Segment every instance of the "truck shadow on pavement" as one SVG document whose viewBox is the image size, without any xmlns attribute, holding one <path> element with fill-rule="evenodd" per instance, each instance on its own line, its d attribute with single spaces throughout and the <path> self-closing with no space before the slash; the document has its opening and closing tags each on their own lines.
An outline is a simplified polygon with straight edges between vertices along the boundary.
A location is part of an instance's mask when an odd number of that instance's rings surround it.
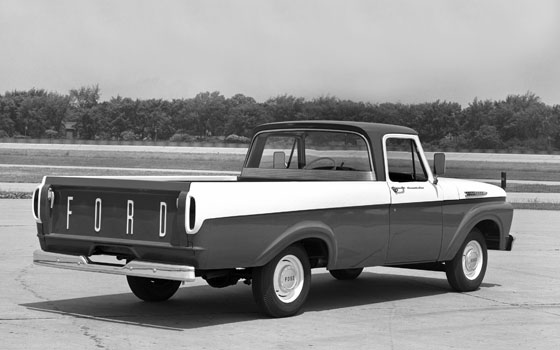
<svg viewBox="0 0 560 350">
<path fill-rule="evenodd" d="M 148 303 L 140 301 L 131 293 L 104 295 L 72 299 L 53 300 L 20 305 L 32 310 L 101 321 L 180 331 L 190 329 L 255 320 L 274 320 L 260 314 L 252 297 L 251 287 L 239 282 L 237 286 L 216 289 L 206 285 L 188 286 L 180 288 L 176 295 L 168 301 L 159 303 Z M 304 317 L 307 312 L 322 312 L 349 307 L 379 304 L 417 298 L 435 296 L 452 292 L 444 277 L 434 278 L 365 272 L 355 281 L 337 281 L 327 273 L 313 273 L 311 291 L 300 315 L 294 317 Z M 483 283 L 482 288 L 492 287 L 497 285 Z"/>
</svg>

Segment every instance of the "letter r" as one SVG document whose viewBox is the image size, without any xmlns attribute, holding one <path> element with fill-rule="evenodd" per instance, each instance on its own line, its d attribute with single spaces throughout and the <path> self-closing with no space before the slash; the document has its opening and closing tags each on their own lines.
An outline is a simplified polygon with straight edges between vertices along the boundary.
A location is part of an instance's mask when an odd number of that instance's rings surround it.
<svg viewBox="0 0 560 350">
<path fill-rule="evenodd" d="M 126 234 L 133 234 L 133 226 L 134 206 L 134 201 L 130 200 L 128 200 L 127 203 L 127 221 Z"/>
</svg>

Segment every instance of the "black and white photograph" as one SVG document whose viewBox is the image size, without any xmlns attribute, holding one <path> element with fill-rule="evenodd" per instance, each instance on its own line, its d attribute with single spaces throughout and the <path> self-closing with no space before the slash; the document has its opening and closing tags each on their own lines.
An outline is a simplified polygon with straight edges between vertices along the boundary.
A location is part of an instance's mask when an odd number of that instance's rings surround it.
<svg viewBox="0 0 560 350">
<path fill-rule="evenodd" d="M 560 9 L 557 0 L 118 0 L 0 0 L 0 336 L 3 349 L 471 349 L 554 349 L 560 344 Z"/>
</svg>

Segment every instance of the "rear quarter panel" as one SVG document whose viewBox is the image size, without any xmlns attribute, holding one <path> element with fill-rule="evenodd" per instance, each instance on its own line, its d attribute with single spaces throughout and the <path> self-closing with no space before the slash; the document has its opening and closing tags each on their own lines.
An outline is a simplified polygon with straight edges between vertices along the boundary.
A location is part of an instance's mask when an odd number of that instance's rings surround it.
<svg viewBox="0 0 560 350">
<path fill-rule="evenodd" d="M 367 181 L 339 182 L 293 182 L 250 182 L 215 186 L 193 183 L 190 192 L 196 202 L 196 213 L 195 233 L 190 236 L 199 256 L 199 269 L 215 269 L 231 267 L 247 267 L 263 265 L 282 250 L 291 244 L 305 238 L 317 238 L 324 241 L 329 251 L 329 269 L 382 264 L 386 254 L 389 230 L 389 190 L 384 182 Z"/>
</svg>

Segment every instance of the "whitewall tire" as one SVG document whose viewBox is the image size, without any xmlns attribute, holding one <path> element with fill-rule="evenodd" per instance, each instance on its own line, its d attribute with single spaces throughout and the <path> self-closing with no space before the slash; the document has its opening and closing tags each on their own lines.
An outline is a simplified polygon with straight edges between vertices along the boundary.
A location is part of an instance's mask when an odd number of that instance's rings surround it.
<svg viewBox="0 0 560 350">
<path fill-rule="evenodd" d="M 252 287 L 254 299 L 261 311 L 270 316 L 275 317 L 285 317 L 294 315 L 301 309 L 307 297 L 310 288 L 311 272 L 309 260 L 306 252 L 300 245 L 294 245 L 287 248 L 266 265 L 253 269 L 253 276 Z"/>
<path fill-rule="evenodd" d="M 486 243 L 482 234 L 479 230 L 475 228 L 469 234 L 454 258 L 450 261 L 446 262 L 446 273 L 449 284 L 457 291 L 464 292 L 476 290 L 480 287 L 486 271 L 488 259 Z"/>
</svg>

